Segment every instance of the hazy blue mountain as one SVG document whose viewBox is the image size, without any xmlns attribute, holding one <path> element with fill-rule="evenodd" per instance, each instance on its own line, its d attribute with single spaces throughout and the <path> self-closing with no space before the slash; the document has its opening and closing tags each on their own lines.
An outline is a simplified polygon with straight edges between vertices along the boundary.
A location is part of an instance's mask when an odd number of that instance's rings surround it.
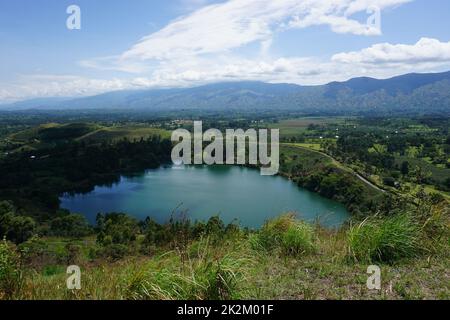
<svg viewBox="0 0 450 320">
<path fill-rule="evenodd" d="M 365 77 L 354 78 L 344 82 L 333 82 L 326 85 L 327 88 L 325 96 L 334 97 L 342 90 L 351 90 L 353 94 L 357 94 L 358 95 L 371 93 L 380 90 L 384 90 L 391 95 L 395 95 L 400 93 L 405 94 L 410 94 L 416 89 L 429 84 L 444 80 L 450 80 L 450 70 L 449 72 L 439 73 L 421 74 L 413 73 L 382 80 Z"/>
<path fill-rule="evenodd" d="M 267 109 L 292 110 L 310 112 L 342 113 L 353 114 L 374 112 L 415 113 L 427 114 L 436 113 L 450 113 L 450 72 L 430 74 L 409 74 L 382 80 L 364 77 L 351 79 L 344 82 L 334 82 L 320 86 L 302 86 L 291 84 L 275 84 L 247 81 L 239 82 L 217 83 L 191 88 L 116 91 L 94 96 L 74 99 L 37 99 L 20 102 L 1 108 L 11 110 L 36 108 L 43 109 L 80 109 L 177 110 L 201 109 L 210 110 L 236 109 L 249 110 L 262 110 Z"/>
<path fill-rule="evenodd" d="M 2 109 L 13 110 L 22 110 L 38 108 L 47 108 L 54 105 L 60 104 L 66 101 L 68 101 L 75 98 L 52 97 L 48 98 L 38 98 L 21 101 L 9 104 L 0 104 L 0 110 Z"/>
</svg>

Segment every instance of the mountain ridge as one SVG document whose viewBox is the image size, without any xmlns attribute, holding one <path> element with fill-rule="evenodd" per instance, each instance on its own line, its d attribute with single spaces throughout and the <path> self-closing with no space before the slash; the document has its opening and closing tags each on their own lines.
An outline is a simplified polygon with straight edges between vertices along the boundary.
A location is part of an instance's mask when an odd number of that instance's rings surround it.
<svg viewBox="0 0 450 320">
<path fill-rule="evenodd" d="M 325 85 L 307 86 L 285 83 L 268 83 L 256 81 L 221 82 L 186 88 L 149 89 L 114 91 L 92 96 L 76 98 L 43 98 L 22 101 L 7 105 L 0 106 L 0 110 L 22 110 L 37 109 L 41 110 L 94 109 L 168 110 L 187 109 L 206 109 L 211 110 L 261 108 L 259 109 L 301 110 L 312 112 L 340 112 L 351 113 L 381 111 L 385 112 L 402 110 L 420 113 L 450 112 L 450 71 L 439 73 L 412 73 L 385 79 L 379 79 L 368 77 L 359 77 L 340 82 L 331 82 Z"/>
</svg>

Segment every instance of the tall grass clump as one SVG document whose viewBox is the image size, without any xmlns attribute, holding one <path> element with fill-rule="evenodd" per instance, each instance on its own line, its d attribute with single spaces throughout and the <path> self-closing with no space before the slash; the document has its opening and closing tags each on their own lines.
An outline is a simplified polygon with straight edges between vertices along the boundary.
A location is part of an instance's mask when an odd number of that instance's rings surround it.
<svg viewBox="0 0 450 320">
<path fill-rule="evenodd" d="M 249 240 L 251 245 L 254 250 L 261 250 L 270 251 L 276 249 L 281 249 L 282 254 L 295 256 L 311 252 L 314 250 L 314 245 L 313 241 L 314 233 L 313 228 L 305 222 L 296 220 L 294 214 L 287 214 L 268 221 L 259 232 L 252 236 Z"/>
<path fill-rule="evenodd" d="M 419 224 L 415 222 L 413 216 L 405 213 L 400 213 L 392 216 L 383 218 L 375 217 L 368 218 L 359 224 L 351 226 L 348 232 L 348 243 L 349 255 L 357 261 L 364 262 L 382 262 L 391 263 L 403 258 L 412 258 L 417 256 L 422 250 L 420 243 L 422 236 Z"/>
<path fill-rule="evenodd" d="M 449 203 L 442 195 L 434 193 L 435 194 L 427 194 L 422 190 L 417 193 L 417 197 L 419 198 L 419 205 L 415 214 L 417 220 L 423 228 L 423 232 L 426 239 L 424 241 L 430 251 L 435 253 L 447 251 L 448 241 L 450 238 L 450 208 Z"/>
<path fill-rule="evenodd" d="M 189 257 L 187 261 L 164 259 L 165 268 L 138 275 L 131 281 L 128 288 L 129 296 L 134 299 L 163 300 L 222 300 L 239 299 L 240 297 L 238 286 L 245 277 L 245 269 L 249 264 L 249 259 L 237 253 L 222 255 L 216 252 L 213 252 L 207 243 L 203 248 L 201 253 L 195 257 Z"/>
<path fill-rule="evenodd" d="M 22 281 L 22 275 L 19 256 L 15 249 L 6 242 L 6 240 L 0 240 L 0 299 L 10 299 L 15 296 L 20 290 Z"/>
<path fill-rule="evenodd" d="M 295 256 L 307 253 L 312 252 L 314 248 L 313 241 L 313 231 L 312 227 L 308 224 L 301 221 L 297 221 L 288 228 L 283 234 L 281 243 L 281 247 L 283 251 L 286 255 L 291 255 Z"/>
</svg>

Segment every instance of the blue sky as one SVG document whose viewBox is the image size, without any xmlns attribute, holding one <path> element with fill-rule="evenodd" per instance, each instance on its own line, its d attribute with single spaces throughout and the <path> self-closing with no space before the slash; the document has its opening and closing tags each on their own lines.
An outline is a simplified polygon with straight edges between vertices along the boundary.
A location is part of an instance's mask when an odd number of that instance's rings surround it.
<svg viewBox="0 0 450 320">
<path fill-rule="evenodd" d="M 193 86 L 217 81 L 258 80 L 270 82 L 288 82 L 302 84 L 319 84 L 359 76 L 388 77 L 409 72 L 433 72 L 450 70 L 450 1 L 446 0 L 232 0 L 225 1 L 189 0 L 161 1 L 157 0 L 1 0 L 0 5 L 0 101 L 5 102 L 38 97 L 90 95 L 113 90 L 161 87 Z M 81 8 L 81 30 L 70 30 L 66 28 L 67 7 L 74 4 Z M 375 25 L 367 26 L 366 21 L 375 11 L 366 12 L 368 8 L 380 9 L 380 29 Z"/>
</svg>

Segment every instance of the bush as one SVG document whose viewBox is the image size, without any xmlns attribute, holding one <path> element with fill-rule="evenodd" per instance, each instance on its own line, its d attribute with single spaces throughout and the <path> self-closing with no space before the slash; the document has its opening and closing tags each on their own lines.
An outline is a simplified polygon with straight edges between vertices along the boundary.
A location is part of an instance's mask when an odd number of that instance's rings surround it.
<svg viewBox="0 0 450 320">
<path fill-rule="evenodd" d="M 51 228 L 51 235 L 56 236 L 81 238 L 89 235 L 92 233 L 92 229 L 84 216 L 75 214 L 69 214 L 53 219 L 50 224 Z"/>
<path fill-rule="evenodd" d="M 19 255 L 17 253 L 5 240 L 0 241 L 0 299 L 10 299 L 20 290 L 21 286 L 22 273 L 21 272 Z"/>
<path fill-rule="evenodd" d="M 450 189 L 450 178 L 447 178 L 444 183 L 445 186 Z M 449 167 L 449 163 L 447 163 L 447 169 Z"/>
<path fill-rule="evenodd" d="M 384 262 L 391 263 L 402 258 L 411 258 L 417 256 L 420 252 L 421 229 L 410 214 L 399 213 L 389 217 L 380 218 L 376 217 L 368 218 L 358 225 L 352 226 L 348 232 L 348 243 L 349 253 L 355 260 L 363 262 Z"/>
<path fill-rule="evenodd" d="M 106 245 L 100 248 L 98 252 L 97 251 L 97 256 L 99 256 L 110 259 L 114 261 L 120 260 L 131 253 L 132 249 L 125 245 L 112 243 L 113 244 Z"/>
<path fill-rule="evenodd" d="M 22 261 L 26 266 L 37 267 L 43 266 L 47 263 L 56 263 L 56 258 L 50 251 L 47 243 L 43 240 L 35 236 L 20 245 L 19 244 L 18 248 L 21 253 Z"/>
<path fill-rule="evenodd" d="M 384 177 L 383 180 L 383 184 L 387 186 L 394 187 L 395 187 L 395 183 L 396 183 L 395 179 L 392 177 Z"/>
<path fill-rule="evenodd" d="M 281 248 L 282 252 L 287 255 L 297 255 L 310 252 L 314 249 L 313 238 L 313 230 L 311 226 L 304 222 L 296 220 L 294 214 L 287 214 L 274 219 L 267 222 L 257 234 L 248 238 L 253 249 L 259 250 L 263 249 L 269 251 L 277 248 Z"/>
<path fill-rule="evenodd" d="M 205 229 L 205 234 L 209 235 L 210 236 L 215 240 L 220 240 L 224 235 L 225 229 L 225 225 L 219 216 L 214 216 L 210 218 L 206 224 Z"/>
<path fill-rule="evenodd" d="M 66 264 L 69 265 L 79 264 L 82 249 L 81 246 L 71 243 L 67 243 L 64 249 L 65 252 Z"/>
<path fill-rule="evenodd" d="M 15 208 L 11 203 L 3 201 L 4 202 L 0 202 L 0 238 L 6 237 L 10 241 L 19 244 L 26 241 L 33 236 L 35 231 L 36 227 L 35 221 L 30 217 L 23 216 L 18 214 Z"/>
<path fill-rule="evenodd" d="M 272 219 L 265 223 L 265 224 L 257 234 L 256 238 L 253 239 L 252 244 L 254 248 L 260 248 L 264 249 L 268 251 L 272 250 L 279 246 L 282 240 L 282 236 L 289 228 L 295 221 L 294 215 L 288 214 Z"/>
<path fill-rule="evenodd" d="M 282 239 L 281 246 L 285 254 L 295 256 L 311 252 L 314 248 L 313 243 L 313 230 L 311 226 L 303 222 L 296 222 L 288 228 L 288 230 L 283 234 Z"/>
<path fill-rule="evenodd" d="M 115 244 L 120 244 L 127 245 L 135 241 L 138 234 L 140 230 L 138 223 L 135 219 L 123 213 L 109 213 L 104 215 L 98 214 L 96 219 L 97 223 L 97 241 L 101 244 L 106 246 L 112 243 Z"/>
<path fill-rule="evenodd" d="M 241 232 L 239 225 L 235 222 L 225 225 L 223 221 L 217 216 L 211 217 L 207 222 L 197 221 L 193 222 L 186 217 L 183 211 L 177 219 L 173 217 L 166 224 L 159 224 L 149 218 L 147 218 L 139 224 L 141 231 L 144 236 L 143 244 L 148 247 L 154 245 L 167 245 L 173 247 L 185 247 L 190 241 L 197 240 L 204 236 L 208 236 L 213 242 L 221 242 L 226 238 L 230 239 L 239 236 Z"/>
</svg>

